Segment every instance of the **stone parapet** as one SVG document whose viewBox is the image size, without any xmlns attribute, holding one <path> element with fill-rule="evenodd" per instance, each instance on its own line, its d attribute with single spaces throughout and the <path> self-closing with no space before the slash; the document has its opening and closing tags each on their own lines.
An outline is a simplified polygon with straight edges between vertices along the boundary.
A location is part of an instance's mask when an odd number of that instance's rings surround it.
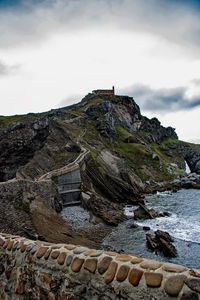
<svg viewBox="0 0 200 300">
<path fill-rule="evenodd" d="M 53 244 L 45 242 L 29 240 L 19 236 L 0 233 L 0 299 L 4 299 L 8 300 L 13 299 L 17 300 L 22 299 L 43 299 L 54 300 L 77 299 L 106 300 L 131 299 L 135 300 L 166 299 L 196 300 L 200 299 L 200 270 L 192 270 L 182 266 L 169 263 L 165 263 L 143 258 L 133 254 L 122 254 L 97 250 L 75 245 L 59 244 Z"/>
</svg>

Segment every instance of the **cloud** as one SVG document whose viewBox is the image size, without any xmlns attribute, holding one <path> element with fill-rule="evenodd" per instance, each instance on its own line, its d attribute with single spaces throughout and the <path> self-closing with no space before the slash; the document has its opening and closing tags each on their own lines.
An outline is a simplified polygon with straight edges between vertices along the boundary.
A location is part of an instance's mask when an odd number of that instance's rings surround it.
<svg viewBox="0 0 200 300">
<path fill-rule="evenodd" d="M 0 77 L 3 76 L 9 75 L 14 73 L 19 67 L 18 65 L 14 65 L 10 66 L 6 64 L 1 61 L 0 62 Z"/>
<path fill-rule="evenodd" d="M 43 39 L 54 33 L 63 31 L 68 32 L 79 30 L 94 28 L 100 28 L 109 26 L 118 30 L 123 30 L 133 32 L 144 32 L 156 35 L 173 42 L 188 46 L 192 49 L 198 48 L 200 44 L 199 34 L 200 30 L 200 25 L 199 10 L 194 1 L 148 0 L 150 1 L 132 0 L 45 0 L 31 1 L 23 0 L 17 5 L 4 8 L 0 7 L 0 47 L 14 46 L 20 43 L 28 43 Z"/>
<path fill-rule="evenodd" d="M 161 88 L 163 89 L 153 89 L 146 85 L 138 84 L 125 89 L 120 90 L 120 93 L 132 96 L 142 109 L 148 111 L 155 111 L 164 112 L 177 111 L 194 108 L 200 106 L 200 95 L 191 98 L 187 97 L 187 87 L 182 87 L 167 89 Z"/>
</svg>

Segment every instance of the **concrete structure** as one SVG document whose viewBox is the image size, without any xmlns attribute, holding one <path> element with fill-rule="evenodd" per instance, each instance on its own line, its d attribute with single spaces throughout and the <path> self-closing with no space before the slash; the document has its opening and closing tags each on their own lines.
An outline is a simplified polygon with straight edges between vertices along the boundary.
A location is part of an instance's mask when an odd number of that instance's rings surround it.
<svg viewBox="0 0 200 300">
<path fill-rule="evenodd" d="M 98 89 L 100 90 L 95 90 L 91 91 L 95 94 L 100 95 L 114 95 L 115 94 L 114 85 L 111 90 L 107 89 L 109 90 Z"/>
<path fill-rule="evenodd" d="M 44 300 L 65 300 L 69 299 L 80 300 L 119 300 L 123 299 L 142 300 L 161 300 L 163 299 L 200 300 L 200 270 L 191 270 L 183 266 L 144 259 L 133 254 L 120 254 L 113 252 L 106 252 L 73 245 L 59 244 L 54 244 L 38 241 L 33 241 L 17 236 L 13 236 L 1 233 L 0 236 L 0 299 L 11 300 L 29 299 Z"/>
</svg>

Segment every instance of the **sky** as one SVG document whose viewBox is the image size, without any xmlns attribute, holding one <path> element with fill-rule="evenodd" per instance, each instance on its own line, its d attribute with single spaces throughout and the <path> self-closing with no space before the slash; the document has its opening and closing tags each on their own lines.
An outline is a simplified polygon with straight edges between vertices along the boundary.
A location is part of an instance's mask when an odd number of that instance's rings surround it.
<svg viewBox="0 0 200 300">
<path fill-rule="evenodd" d="M 6 0 L 0 0 L 0 115 L 24 114 L 30 112 L 41 112 L 79 102 L 85 95 L 95 89 L 107 89 L 115 86 L 116 94 L 132 96 L 141 109 L 141 113 L 149 118 L 157 117 L 163 126 L 173 126 L 181 140 L 200 143 L 200 129 L 198 125 L 200 113 L 200 1 L 184 0 Z"/>
</svg>

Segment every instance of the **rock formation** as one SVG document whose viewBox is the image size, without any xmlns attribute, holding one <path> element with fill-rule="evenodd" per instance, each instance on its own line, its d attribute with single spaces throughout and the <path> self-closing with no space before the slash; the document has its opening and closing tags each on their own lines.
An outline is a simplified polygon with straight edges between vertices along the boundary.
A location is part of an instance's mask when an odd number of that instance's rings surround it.
<svg viewBox="0 0 200 300">
<path fill-rule="evenodd" d="M 81 186 L 82 204 L 94 215 L 109 224 L 116 225 L 125 218 L 122 208 L 125 203 L 134 204 L 142 203 L 142 193 L 168 189 L 176 190 L 181 187 L 200 187 L 200 179 L 197 174 L 189 178 L 185 173 L 185 159 L 191 169 L 198 173 L 199 152 L 199 146 L 179 141 L 174 129 L 170 127 L 164 128 L 156 118 L 150 119 L 143 116 L 133 98 L 126 96 L 103 96 L 88 94 L 80 103 L 41 114 L 29 114 L 24 116 L 2 117 L 0 127 L 0 185 L 1 207 L 5 206 L 16 221 L 20 215 L 26 213 L 28 227 L 31 228 L 31 220 L 30 208 L 32 204 L 31 199 L 27 199 L 27 193 L 41 199 L 58 212 L 62 207 L 62 198 L 58 186 L 58 177 L 59 170 L 65 172 L 75 165 L 79 168 L 81 177 Z M 26 235 L 23 225 L 19 228 L 21 224 L 12 227 L 9 218 L 4 225 L 0 222 L 0 230 L 5 230 L 9 233 L 15 234 L 15 227 L 18 234 Z M 33 225 L 29 235 L 41 234 Z M 73 181 L 71 187 L 71 193 L 75 192 L 73 186 Z M 17 212 L 16 205 L 20 208 Z"/>
<path fill-rule="evenodd" d="M 147 245 L 151 250 L 158 251 L 162 252 L 165 256 L 170 257 L 175 257 L 177 256 L 177 252 L 173 244 L 172 245 L 173 240 L 169 234 L 169 233 L 160 230 L 156 230 L 158 231 L 155 231 L 155 236 L 152 235 L 148 233 L 146 236 Z"/>
</svg>

